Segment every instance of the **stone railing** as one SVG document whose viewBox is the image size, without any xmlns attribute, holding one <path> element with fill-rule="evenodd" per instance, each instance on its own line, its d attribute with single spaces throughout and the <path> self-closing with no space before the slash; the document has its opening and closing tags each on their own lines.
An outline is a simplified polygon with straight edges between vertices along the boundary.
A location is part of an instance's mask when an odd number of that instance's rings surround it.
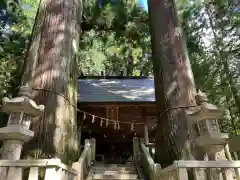
<svg viewBox="0 0 240 180">
<path fill-rule="evenodd" d="M 148 148 L 150 156 L 154 159 L 155 153 L 155 144 L 153 143 L 149 143 L 144 145 Z M 143 141 L 144 140 L 140 141 L 143 142 Z"/>
<path fill-rule="evenodd" d="M 140 180 L 146 179 L 145 178 L 145 177 L 141 167 L 141 157 L 140 148 L 139 139 L 136 137 L 134 137 L 133 140 L 133 161 L 137 170 Z"/>
<path fill-rule="evenodd" d="M 73 163 L 72 167 L 69 167 L 61 163 L 60 159 L 38 160 L 19 160 L 21 155 L 22 148 L 25 142 L 31 140 L 35 133 L 29 129 L 32 121 L 39 119 L 42 115 L 44 111 L 44 105 L 37 105 L 31 98 L 32 90 L 28 86 L 20 87 L 20 92 L 18 97 L 11 99 L 5 97 L 2 101 L 2 111 L 8 113 L 9 115 L 8 123 L 6 127 L 0 128 L 0 139 L 3 143 L 0 159 L 0 180 L 24 180 L 28 178 L 30 180 L 38 180 L 39 178 L 47 180 L 58 179 L 78 180 L 82 180 L 88 173 L 89 169 L 91 165 L 95 160 L 95 154 L 96 144 L 95 139 L 86 140 L 85 143 L 84 149 L 82 153 L 78 162 Z"/>
<path fill-rule="evenodd" d="M 140 156 L 140 160 L 141 164 L 143 167 L 145 175 L 147 176 L 149 180 L 155 180 L 156 170 L 157 169 L 161 169 L 161 166 L 159 164 L 155 164 L 155 163 L 150 153 L 149 154 L 149 149 L 144 143 L 142 139 L 141 138 L 140 148 L 140 152 L 139 150 Z"/>
<path fill-rule="evenodd" d="M 8 180 L 21 180 L 25 179 L 32 180 L 44 179 L 47 180 L 54 179 L 59 180 L 64 179 L 75 180 L 78 175 L 77 171 L 70 167 L 69 167 L 62 163 L 60 159 L 43 159 L 39 160 L 0 160 L 0 167 L 2 168 L 6 168 L 8 173 L 6 177 L 3 179 Z M 1 177 L 3 177 L 3 174 L 1 174 Z"/>
<path fill-rule="evenodd" d="M 95 161 L 96 153 L 96 140 L 92 138 L 93 139 L 86 139 L 85 142 L 84 149 L 78 161 L 78 162 L 73 163 L 72 167 L 78 172 L 78 180 L 82 180 L 86 178 L 92 165 Z"/>
<path fill-rule="evenodd" d="M 26 180 L 24 179 L 33 180 L 43 179 L 46 180 L 50 180 L 54 179 L 59 180 L 65 179 L 72 180 L 83 180 L 87 175 L 91 166 L 95 160 L 95 150 L 96 146 L 95 143 L 95 139 L 86 139 L 84 149 L 78 161 L 78 162 L 73 163 L 72 168 L 62 163 L 60 159 L 51 159 L 29 160 L 0 160 L 0 170 L 5 169 L 7 174 L 1 174 L 0 179 L 9 180 Z"/>
<path fill-rule="evenodd" d="M 221 161 L 188 161 L 182 160 L 180 161 L 176 161 L 170 166 L 166 168 L 162 169 L 156 169 L 156 175 L 154 180 L 191 180 L 189 179 L 204 180 L 212 179 L 221 180 L 230 180 L 239 179 L 239 175 L 240 161 L 229 161 L 225 160 Z M 197 174 L 193 172 L 200 172 L 201 171 L 202 172 Z"/>
<path fill-rule="evenodd" d="M 226 160 L 214 161 L 190 161 L 186 160 L 176 161 L 170 166 L 162 169 L 160 164 L 155 163 L 149 152 L 148 147 L 141 141 L 139 150 L 140 156 L 140 161 L 145 173 L 149 180 L 193 180 L 191 179 L 198 180 L 206 180 L 210 179 L 219 180 L 229 180 L 240 179 L 240 161 L 230 161 Z"/>
</svg>

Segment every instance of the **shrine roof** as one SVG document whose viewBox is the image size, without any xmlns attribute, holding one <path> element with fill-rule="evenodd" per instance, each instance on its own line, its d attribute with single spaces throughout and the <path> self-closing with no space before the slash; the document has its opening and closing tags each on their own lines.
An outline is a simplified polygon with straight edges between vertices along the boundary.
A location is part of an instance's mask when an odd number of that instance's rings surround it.
<svg viewBox="0 0 240 180">
<path fill-rule="evenodd" d="M 82 77 L 78 79 L 78 101 L 81 102 L 130 102 L 134 103 L 139 102 L 155 102 L 154 77 L 103 77 L 105 78 L 99 77 Z"/>
</svg>

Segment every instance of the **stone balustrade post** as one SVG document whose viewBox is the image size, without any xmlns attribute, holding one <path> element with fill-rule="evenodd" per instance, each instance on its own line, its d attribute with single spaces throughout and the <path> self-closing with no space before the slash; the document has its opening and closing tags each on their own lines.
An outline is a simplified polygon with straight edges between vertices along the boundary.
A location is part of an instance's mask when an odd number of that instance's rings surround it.
<svg viewBox="0 0 240 180">
<path fill-rule="evenodd" d="M 139 163 L 141 161 L 140 152 L 140 147 L 139 138 L 137 137 L 133 137 L 133 159 L 135 163 Z"/>
<path fill-rule="evenodd" d="M 31 98 L 31 92 L 28 87 L 22 87 L 19 94 L 19 97 L 14 98 L 10 99 L 6 97 L 2 99 L 2 111 L 8 113 L 9 117 L 8 122 L 6 127 L 0 128 L 0 140 L 3 141 L 3 145 L 1 155 L 1 159 L 8 160 L 19 160 L 21 155 L 22 148 L 24 143 L 29 141 L 34 135 L 34 132 L 29 129 L 31 122 L 34 118 L 39 117 L 43 113 L 44 107 L 43 105 L 37 105 Z M 0 168 L 0 175 L 1 173 L 0 179 L 15 180 L 20 178 L 21 174 L 21 169 L 17 168 L 10 168 L 7 175 L 7 168 Z"/>
<path fill-rule="evenodd" d="M 91 157 L 92 163 L 95 163 L 96 159 L 96 139 L 95 138 L 91 138 L 89 142 L 90 142 L 91 146 L 91 150 L 92 158 Z"/>
</svg>

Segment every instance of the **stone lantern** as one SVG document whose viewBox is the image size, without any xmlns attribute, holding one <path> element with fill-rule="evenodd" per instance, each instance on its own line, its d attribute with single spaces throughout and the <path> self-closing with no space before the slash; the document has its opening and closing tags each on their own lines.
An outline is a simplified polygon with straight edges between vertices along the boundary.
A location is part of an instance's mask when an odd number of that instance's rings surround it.
<svg viewBox="0 0 240 180">
<path fill-rule="evenodd" d="M 228 134 L 224 133 L 221 133 L 217 119 L 222 119 L 224 116 L 224 109 L 218 107 L 214 105 L 207 102 L 208 100 L 206 94 L 199 91 L 196 97 L 196 102 L 198 106 L 188 109 L 187 112 L 189 120 L 193 121 L 194 126 L 196 127 L 196 131 L 198 132 L 198 136 L 196 138 L 196 145 L 203 148 L 207 153 L 210 160 L 225 159 L 225 155 L 224 157 L 220 157 L 218 152 L 223 151 L 228 139 Z M 220 154 L 223 154 L 220 156 L 223 156 L 224 152 Z"/>
<path fill-rule="evenodd" d="M 28 87 L 22 87 L 19 94 L 21 96 L 14 98 L 10 99 L 5 97 L 2 101 L 2 111 L 8 113 L 9 115 L 8 123 L 6 127 L 0 128 L 0 141 L 3 141 L 3 146 L 1 155 L 1 159 L 16 160 L 20 159 L 21 152 L 23 144 L 28 141 L 33 137 L 34 133 L 33 131 L 29 130 L 30 125 L 32 120 L 37 117 L 41 115 L 44 109 L 44 105 L 37 105 L 31 98 L 31 93 Z"/>
</svg>

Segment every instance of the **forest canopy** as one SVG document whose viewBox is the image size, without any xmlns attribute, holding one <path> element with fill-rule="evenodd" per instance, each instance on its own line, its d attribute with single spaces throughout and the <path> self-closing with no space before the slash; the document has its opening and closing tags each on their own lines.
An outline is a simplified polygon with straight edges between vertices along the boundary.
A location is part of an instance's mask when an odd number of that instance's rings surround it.
<svg viewBox="0 0 240 180">
<path fill-rule="evenodd" d="M 233 134 L 239 133 L 240 121 L 240 35 L 240 7 L 235 0 L 217 0 L 206 3 L 200 3 L 200 1 L 190 1 L 182 0 L 177 2 L 177 5 L 183 31 L 197 87 L 208 94 L 211 102 L 225 107 L 226 111 L 225 121 L 221 121 L 221 127 L 224 132 L 229 132 Z M 117 1 L 109 1 L 83 0 L 83 13 L 81 19 L 81 31 L 79 47 L 77 54 L 78 75 L 100 75 L 102 71 L 107 75 L 119 75 L 122 71 L 124 75 L 131 76 L 146 76 L 153 75 L 152 69 L 151 52 L 151 41 L 148 23 L 148 12 L 142 8 L 134 1 L 121 0 Z M 5 0 L 0 2 L 0 97 L 7 96 L 15 96 L 21 83 L 21 78 L 24 65 L 24 60 L 26 53 L 39 2 L 38 0 L 23 0 L 19 1 L 15 0 L 9 1 Z"/>
</svg>

